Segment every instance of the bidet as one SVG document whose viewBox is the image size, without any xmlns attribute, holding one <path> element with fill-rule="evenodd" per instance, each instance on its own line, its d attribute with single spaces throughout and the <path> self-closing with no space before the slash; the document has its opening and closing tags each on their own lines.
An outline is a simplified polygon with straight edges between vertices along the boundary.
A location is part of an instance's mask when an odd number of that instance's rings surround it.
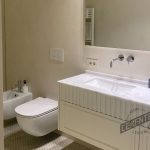
<svg viewBox="0 0 150 150">
<path fill-rule="evenodd" d="M 11 119 L 16 117 L 15 110 L 16 107 L 28 101 L 32 100 L 32 93 L 29 93 L 29 92 L 25 94 L 23 93 L 18 92 L 9 90 L 9 91 L 4 92 L 3 95 L 3 110 L 4 120 L 6 120 Z"/>
</svg>

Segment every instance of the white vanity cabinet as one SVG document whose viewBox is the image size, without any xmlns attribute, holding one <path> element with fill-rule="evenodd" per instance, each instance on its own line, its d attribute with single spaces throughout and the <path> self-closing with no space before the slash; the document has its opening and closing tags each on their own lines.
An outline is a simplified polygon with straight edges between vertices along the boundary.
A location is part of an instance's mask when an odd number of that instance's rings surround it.
<svg viewBox="0 0 150 150">
<path fill-rule="evenodd" d="M 94 145 L 105 150 L 130 150 L 130 139 L 128 134 L 120 135 L 119 129 L 120 123 L 116 121 L 110 120 L 109 118 L 105 117 L 93 112 L 68 103 L 63 101 L 62 100 L 59 104 L 59 110 L 60 108 L 59 117 L 59 130 L 60 130 L 68 134 L 86 142 Z"/>
<path fill-rule="evenodd" d="M 59 84 L 59 130 L 81 140 L 96 146 L 104 150 L 150 150 L 150 131 L 146 128 L 150 124 L 146 124 L 142 127 L 137 127 L 124 133 L 120 134 L 120 125 L 125 122 L 137 117 L 145 113 L 150 111 L 149 106 L 122 98 L 113 95 L 107 94 L 102 93 L 91 89 L 79 86 L 77 84 L 73 84 L 72 79 L 70 83 L 68 79 L 64 81 L 60 81 Z"/>
</svg>

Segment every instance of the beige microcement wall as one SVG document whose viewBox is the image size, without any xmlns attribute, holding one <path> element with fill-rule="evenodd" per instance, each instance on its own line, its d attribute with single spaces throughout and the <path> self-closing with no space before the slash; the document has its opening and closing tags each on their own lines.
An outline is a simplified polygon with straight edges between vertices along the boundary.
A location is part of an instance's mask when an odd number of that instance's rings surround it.
<svg viewBox="0 0 150 150">
<path fill-rule="evenodd" d="M 3 113 L 2 109 L 3 95 L 2 97 L 3 93 L 3 61 L 2 56 L 3 58 L 2 49 L 2 1 L 0 0 L 0 150 L 3 150 Z"/>
<path fill-rule="evenodd" d="M 140 50 L 150 50 L 150 41 L 149 43 L 150 35 L 150 11 L 149 7 L 150 5 L 150 1 L 148 0 L 85 0 L 86 2 L 86 7 L 94 7 L 95 9 L 95 44 L 96 46 L 107 47 L 122 48 Z"/>
<path fill-rule="evenodd" d="M 3 13 L 2 18 L 2 42 L 3 52 L 2 50 L 3 54 L 3 91 L 5 91 L 5 82 L 6 78 L 5 80 L 6 75 L 5 74 L 6 70 L 4 69 L 6 69 L 5 64 L 5 56 L 6 58 L 5 54 L 6 50 L 5 52 L 5 21 L 4 8 L 5 0 L 2 0 L 2 15 Z"/>
<path fill-rule="evenodd" d="M 40 96 L 55 98 L 59 97 L 58 96 L 58 87 L 57 80 L 78 74 L 83 72 L 83 40 L 83 0 L 18 0 L 5 0 L 5 8 L 6 42 L 6 81 L 7 89 L 14 87 L 18 79 L 28 79 L 30 87 L 35 97 Z M 60 48 L 64 49 L 65 53 L 65 61 L 62 63 L 58 63 L 54 62 L 49 59 L 49 50 L 52 48 Z"/>
</svg>

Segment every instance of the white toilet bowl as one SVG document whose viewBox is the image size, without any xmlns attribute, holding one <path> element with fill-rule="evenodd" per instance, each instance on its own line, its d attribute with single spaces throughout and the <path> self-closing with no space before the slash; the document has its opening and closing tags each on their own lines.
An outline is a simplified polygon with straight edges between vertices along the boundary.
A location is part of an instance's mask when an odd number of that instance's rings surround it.
<svg viewBox="0 0 150 150">
<path fill-rule="evenodd" d="M 17 121 L 19 125 L 22 129 L 23 130 L 29 134 L 35 136 L 43 136 L 57 129 L 58 120 L 57 115 L 58 117 L 58 102 L 47 98 L 42 98 L 40 97 L 38 98 L 26 103 L 19 106 L 15 109 Z"/>
</svg>

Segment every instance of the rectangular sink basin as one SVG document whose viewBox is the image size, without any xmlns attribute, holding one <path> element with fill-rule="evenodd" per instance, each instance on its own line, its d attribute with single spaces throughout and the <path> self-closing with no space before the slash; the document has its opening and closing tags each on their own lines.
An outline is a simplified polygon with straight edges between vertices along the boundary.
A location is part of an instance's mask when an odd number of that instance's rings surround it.
<svg viewBox="0 0 150 150">
<path fill-rule="evenodd" d="M 85 85 L 95 87 L 93 88 L 103 89 L 101 90 L 106 90 L 109 91 L 107 90 L 111 91 L 113 88 L 113 82 L 108 80 L 107 82 L 107 80 L 93 79 L 94 80 L 87 81 L 85 84 Z"/>
<path fill-rule="evenodd" d="M 121 94 L 125 93 L 123 94 L 130 94 L 128 93 L 133 92 L 131 91 L 137 87 L 135 86 L 119 82 L 117 81 L 119 80 L 113 80 L 97 79 L 92 79 L 94 80 L 87 81 L 85 84 L 85 85 L 90 86 L 94 88 L 96 88 L 109 92 L 114 92 L 112 93 L 117 92 L 119 95 L 119 93 Z"/>
</svg>

